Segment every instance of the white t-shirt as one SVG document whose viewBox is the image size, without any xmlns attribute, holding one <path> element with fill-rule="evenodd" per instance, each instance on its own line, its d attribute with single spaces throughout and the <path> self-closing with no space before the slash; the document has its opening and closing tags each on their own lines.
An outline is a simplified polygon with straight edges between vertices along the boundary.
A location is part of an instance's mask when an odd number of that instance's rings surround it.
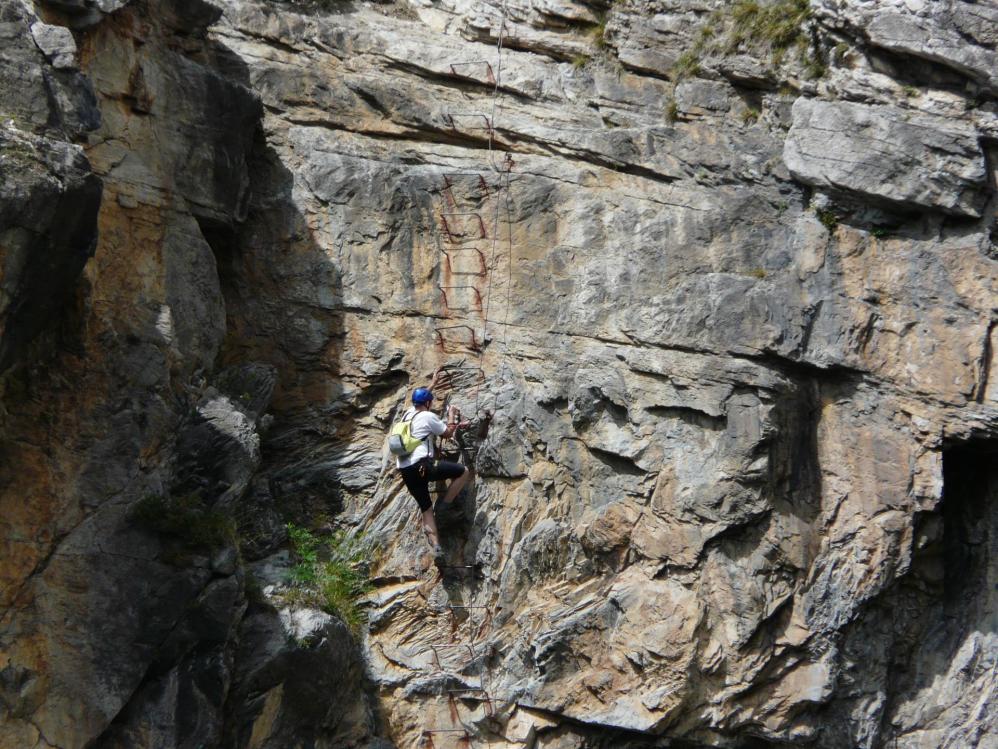
<svg viewBox="0 0 998 749">
<path fill-rule="evenodd" d="M 447 424 L 431 411 L 416 412 L 414 408 L 410 408 L 403 416 L 403 420 L 412 419 L 410 434 L 415 438 L 424 440 L 414 451 L 407 456 L 397 456 L 397 468 L 407 468 L 425 457 L 434 458 L 433 439 L 423 439 L 431 435 L 442 435 L 447 429 Z"/>
</svg>

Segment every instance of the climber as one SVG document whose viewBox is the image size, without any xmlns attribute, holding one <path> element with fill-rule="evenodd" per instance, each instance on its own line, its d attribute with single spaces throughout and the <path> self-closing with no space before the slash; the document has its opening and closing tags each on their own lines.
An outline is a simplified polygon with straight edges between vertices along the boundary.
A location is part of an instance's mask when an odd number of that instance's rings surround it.
<svg viewBox="0 0 998 749">
<path fill-rule="evenodd" d="M 433 394 L 431 388 L 419 387 L 412 394 L 413 406 L 403 415 L 402 422 L 410 422 L 409 433 L 413 440 L 419 440 L 418 445 L 407 454 L 397 456 L 397 466 L 407 489 L 419 505 L 424 531 L 437 559 L 443 556 L 429 491 L 429 482 L 453 479 L 441 501 L 448 507 L 468 481 L 470 474 L 465 465 L 435 459 L 434 436 L 449 438 L 459 429 L 467 428 L 470 422 L 460 422 L 460 412 L 453 406 L 448 407 L 446 423 L 430 410 Z M 433 385 L 438 381 L 435 376 Z"/>
</svg>

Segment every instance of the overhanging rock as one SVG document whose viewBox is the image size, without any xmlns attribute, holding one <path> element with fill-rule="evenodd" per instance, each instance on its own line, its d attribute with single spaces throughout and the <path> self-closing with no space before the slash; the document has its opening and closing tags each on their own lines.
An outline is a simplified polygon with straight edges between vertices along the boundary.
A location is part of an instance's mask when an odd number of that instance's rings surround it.
<svg viewBox="0 0 998 749">
<path fill-rule="evenodd" d="M 958 215 L 979 217 L 986 199 L 986 165 L 976 132 L 971 126 L 944 118 L 890 107 L 799 98 L 794 104 L 792 125 L 784 147 L 784 162 L 795 179 L 816 187 L 849 192 L 908 207 L 918 207 Z"/>
</svg>

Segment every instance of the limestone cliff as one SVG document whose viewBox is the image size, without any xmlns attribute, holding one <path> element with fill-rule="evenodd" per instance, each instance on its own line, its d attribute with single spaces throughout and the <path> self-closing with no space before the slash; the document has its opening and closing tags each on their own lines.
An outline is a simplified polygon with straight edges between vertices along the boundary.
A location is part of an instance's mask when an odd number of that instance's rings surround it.
<svg viewBox="0 0 998 749">
<path fill-rule="evenodd" d="M 992 2 L 621 0 L 617 2 L 404 0 L 389 4 L 162 0 L 0 0 L 0 530 L 0 747 L 14 747 L 703 747 L 992 747 L 998 739 L 998 401 L 995 323 L 998 9 Z M 409 390 L 443 365 L 455 386 L 439 393 L 477 419 L 467 447 L 479 470 L 471 492 L 441 522 L 446 560 L 434 567 L 411 500 L 382 459 L 381 440 Z M 376 544 L 361 631 L 289 597 L 286 524 L 359 531 Z"/>
</svg>

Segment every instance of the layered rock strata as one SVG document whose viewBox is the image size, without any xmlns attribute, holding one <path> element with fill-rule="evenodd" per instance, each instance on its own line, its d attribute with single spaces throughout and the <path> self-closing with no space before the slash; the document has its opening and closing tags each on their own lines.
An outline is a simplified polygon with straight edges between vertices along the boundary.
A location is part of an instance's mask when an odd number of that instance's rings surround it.
<svg viewBox="0 0 998 749">
<path fill-rule="evenodd" d="M 986 747 L 995 742 L 996 634 L 995 170 L 998 130 L 993 82 L 998 16 L 984 3 L 811 2 L 794 53 L 775 58 L 764 43 L 705 48 L 691 74 L 688 54 L 725 13 L 723 2 L 419 3 L 331 8 L 225 1 L 218 10 L 199 1 L 5 10 L 22 62 L 5 68 L 67 84 L 58 120 L 33 93 L 13 113 L 29 124 L 5 127 L 4 155 L 16 139 L 63 139 L 68 157 L 16 172 L 69 200 L 74 210 L 42 215 L 4 244 L 3 534 L 18 546 L 4 557 L 0 743 L 22 746 L 492 746 L 525 747 L 643 746 Z M 468 412 L 495 411 L 476 446 L 478 474 L 471 494 L 441 520 L 447 567 L 432 567 L 411 500 L 381 458 L 382 437 L 409 389 L 445 364 L 462 373 L 464 387 L 441 393 Z M 283 522 L 353 527 L 377 542 L 366 634 L 357 643 L 332 616 L 286 604 Z M 135 521 L 149 498 L 192 498 L 233 521 L 238 534 L 206 547 Z M 40 243 L 60 273 L 48 298 L 25 261 Z M 17 215 L 30 187 L 2 193 L 2 216 Z"/>
</svg>

